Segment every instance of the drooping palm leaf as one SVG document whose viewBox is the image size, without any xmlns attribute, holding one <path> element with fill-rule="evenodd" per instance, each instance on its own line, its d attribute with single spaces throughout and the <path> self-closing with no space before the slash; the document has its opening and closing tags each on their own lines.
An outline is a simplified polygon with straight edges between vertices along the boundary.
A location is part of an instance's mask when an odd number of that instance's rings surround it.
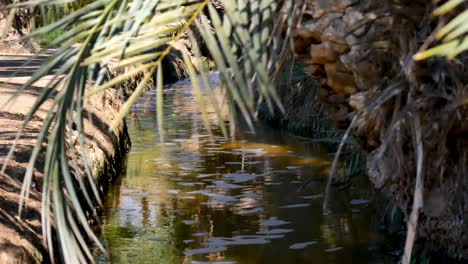
<svg viewBox="0 0 468 264">
<path fill-rule="evenodd" d="M 42 217 L 43 235 L 52 255 L 53 240 L 52 221 L 56 226 L 56 233 L 63 261 L 69 263 L 93 262 L 87 242 L 91 239 L 100 249 L 104 250 L 89 226 L 83 205 L 75 186 L 69 163 L 66 156 L 66 146 L 69 139 L 69 130 L 75 121 L 80 136 L 79 142 L 86 173 L 93 195 L 89 194 L 85 188 L 81 188 L 88 206 L 92 208 L 92 197 L 100 202 L 99 196 L 85 151 L 83 106 L 87 99 L 138 75 L 143 77 L 122 108 L 112 127 L 125 117 L 133 103 L 147 87 L 152 85 L 153 75 L 157 71 L 158 108 L 162 110 L 162 61 L 172 48 L 172 43 L 188 33 L 190 27 L 198 31 L 209 51 L 221 76 L 224 92 L 232 110 L 235 104 L 248 124 L 252 126 L 259 105 L 265 101 L 270 108 L 281 106 L 272 77 L 279 72 L 289 46 L 288 37 L 292 29 L 300 20 L 303 1 L 288 1 L 266 0 L 257 1 L 237 0 L 212 1 L 178 0 L 143 0 L 137 1 L 115 0 L 100 0 L 70 7 L 70 1 L 60 0 L 51 1 L 37 0 L 13 3 L 12 8 L 38 8 L 42 10 L 55 10 L 55 6 L 66 7 L 62 18 L 57 18 L 56 22 L 37 29 L 21 40 L 27 40 L 57 30 L 65 32 L 50 42 L 50 46 L 58 46 L 47 63 L 18 90 L 18 94 L 28 89 L 31 84 L 49 74 L 56 76 L 42 93 L 17 136 L 22 134 L 24 128 L 40 106 L 47 100 L 53 101 L 28 167 L 23 186 L 22 195 L 27 198 L 32 176 L 33 165 L 42 146 L 42 142 L 48 138 L 44 173 Z M 187 54 L 185 58 L 192 81 L 196 80 L 194 86 L 196 95 L 200 96 L 203 89 L 210 89 L 204 71 L 197 73 Z M 196 56 L 200 56 L 199 43 L 195 43 L 191 52 Z M 111 75 L 109 71 L 125 69 L 120 75 Z M 219 12 L 212 4 L 223 7 L 223 13 Z M 235 111 L 231 111 L 231 125 L 234 121 Z M 223 120 L 220 127 L 226 133 Z M 217 103 L 210 100 L 216 110 Z"/>
</svg>

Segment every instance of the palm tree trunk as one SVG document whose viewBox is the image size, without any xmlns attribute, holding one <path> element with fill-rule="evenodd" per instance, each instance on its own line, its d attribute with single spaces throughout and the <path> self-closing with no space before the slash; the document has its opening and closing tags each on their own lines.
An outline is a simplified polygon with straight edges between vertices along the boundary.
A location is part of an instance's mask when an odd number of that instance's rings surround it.
<svg viewBox="0 0 468 264">
<path fill-rule="evenodd" d="M 308 2 L 303 26 L 298 29 L 295 41 L 295 51 L 298 58 L 306 65 L 308 73 L 318 83 L 318 93 L 339 125 L 345 127 L 351 125 L 354 136 L 368 154 L 367 165 L 369 177 L 376 187 L 381 188 L 408 218 L 414 206 L 413 199 L 418 195 L 415 191 L 418 157 L 423 157 L 421 171 L 425 177 L 422 195 L 422 206 L 417 227 L 417 237 L 425 237 L 436 249 L 443 248 L 453 257 L 468 258 L 468 198 L 467 194 L 468 184 L 468 145 L 466 140 L 468 117 L 466 98 L 468 90 L 468 55 L 462 55 L 456 60 L 434 59 L 417 63 L 411 59 L 414 54 L 431 43 L 435 30 L 443 21 L 434 19 L 430 14 L 434 7 L 431 1 L 388 1 L 318 0 Z M 417 143 L 417 133 L 422 133 L 421 142 Z M 415 123 L 417 119 L 421 120 L 420 126 Z M 355 116 L 356 122 L 350 123 Z"/>
</svg>

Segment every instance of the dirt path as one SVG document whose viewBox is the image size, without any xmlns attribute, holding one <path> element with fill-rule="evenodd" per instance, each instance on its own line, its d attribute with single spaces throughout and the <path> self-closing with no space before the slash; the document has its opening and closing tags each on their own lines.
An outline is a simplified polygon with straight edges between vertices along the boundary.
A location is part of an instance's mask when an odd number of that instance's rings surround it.
<svg viewBox="0 0 468 264">
<path fill-rule="evenodd" d="M 4 106 L 10 98 L 30 77 L 46 60 L 47 56 L 28 55 L 26 54 L 22 55 L 0 54 L 0 106 Z M 44 88 L 52 77 L 53 76 L 48 76 L 36 83 L 25 92 L 20 95 L 13 103 L 8 104 L 8 106 L 4 108 L 0 107 L 1 111 L 17 114 L 27 114 L 35 101 L 42 88 Z M 43 107 L 39 112 L 39 116 L 43 116 L 45 108 Z M 45 105 L 47 108 L 51 105 L 47 103 Z"/>
<path fill-rule="evenodd" d="M 43 107 L 38 115 L 28 127 L 25 135 L 19 143 L 11 164 L 5 174 L 0 174 L 0 263 L 32 262 L 45 260 L 42 252 L 46 251 L 42 245 L 40 231 L 40 194 L 36 192 L 28 204 L 28 212 L 21 220 L 17 218 L 17 212 L 20 196 L 21 182 L 30 154 L 36 143 L 35 138 L 41 126 L 41 120 L 45 112 Z M 39 57 L 41 60 L 34 60 L 28 65 L 24 66 L 35 55 L 15 55 L 8 54 L 0 56 L 0 111 L 0 163 L 2 167 L 7 154 L 21 125 L 25 115 L 34 103 L 39 92 L 46 84 L 46 80 L 39 82 L 27 92 L 22 94 L 13 102 L 7 106 L 5 106 L 11 97 L 32 74 L 39 68 L 45 57 Z M 41 161 L 34 175 L 36 181 L 42 178 Z M 46 103 L 45 107 L 51 105 Z"/>
<path fill-rule="evenodd" d="M 24 135 L 19 142 L 12 160 L 9 164 L 5 174 L 0 174 L 0 263 L 4 264 L 13 263 L 38 263 L 49 262 L 47 251 L 42 242 L 40 216 L 40 207 L 42 183 L 43 155 L 39 156 L 34 173 L 34 188 L 26 210 L 21 219 L 17 217 L 18 206 L 20 197 L 21 183 L 30 154 L 36 143 L 35 139 L 42 125 L 42 120 L 51 104 L 46 102 L 28 126 Z M 52 77 L 48 76 L 35 84 L 17 98 L 4 107 L 11 97 L 46 60 L 48 56 L 0 54 L 0 167 L 4 164 L 5 158 L 26 115 L 35 101 L 38 95 Z M 88 153 L 90 160 L 94 161 L 93 169 L 96 181 L 102 186 L 105 194 L 106 187 L 120 171 L 120 164 L 129 145 L 129 141 L 124 123 L 113 133 L 108 133 L 108 127 L 117 113 L 121 103 L 119 98 L 112 91 L 104 98 L 94 98 L 87 104 L 86 108 L 93 118 L 85 121 L 85 130 L 88 135 Z M 68 150 L 70 158 L 79 156 L 78 147 Z"/>
</svg>

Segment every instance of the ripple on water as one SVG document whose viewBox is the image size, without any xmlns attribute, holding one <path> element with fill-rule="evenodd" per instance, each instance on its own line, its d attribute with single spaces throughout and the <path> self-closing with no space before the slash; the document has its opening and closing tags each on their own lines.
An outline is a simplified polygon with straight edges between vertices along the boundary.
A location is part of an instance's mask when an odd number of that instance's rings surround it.
<svg viewBox="0 0 468 264">
<path fill-rule="evenodd" d="M 258 214 L 264 211 L 264 209 L 262 208 L 253 208 L 255 209 L 246 210 L 242 210 L 237 213 L 240 215 L 246 216 L 251 215 Z"/>
<path fill-rule="evenodd" d="M 330 253 L 338 251 L 343 249 L 343 247 L 331 247 L 333 248 L 329 248 L 325 250 L 325 252 L 329 252 Z"/>
<path fill-rule="evenodd" d="M 236 262 L 230 261 L 217 261 L 211 262 L 199 261 L 195 261 L 193 260 L 192 259 L 191 264 L 236 264 Z"/>
<path fill-rule="evenodd" d="M 311 245 L 317 244 L 319 242 L 315 241 L 312 241 L 308 242 L 296 243 L 290 246 L 289 249 L 300 250 L 298 249 L 303 249 Z"/>
<path fill-rule="evenodd" d="M 302 208 L 311 206 L 311 204 L 309 203 L 301 203 L 297 204 L 293 204 L 279 207 L 280 208 L 288 209 L 295 208 Z"/>
<path fill-rule="evenodd" d="M 267 230 L 259 231 L 255 234 L 264 235 L 273 235 L 289 233 L 295 231 L 292 229 L 270 229 L 272 230 Z"/>
<path fill-rule="evenodd" d="M 223 195 L 207 191 L 201 191 L 200 193 L 206 196 L 214 199 L 219 201 L 229 203 L 236 202 L 239 200 L 232 196 Z"/>
<path fill-rule="evenodd" d="M 187 225 L 193 225 L 199 223 L 197 221 L 191 220 L 184 220 L 181 222 Z"/>
<path fill-rule="evenodd" d="M 355 200 L 351 200 L 350 203 L 352 205 L 364 205 L 369 203 L 369 200 L 359 199 L 353 199 Z"/>
<path fill-rule="evenodd" d="M 239 185 L 235 184 L 226 183 L 225 181 L 213 181 L 214 185 L 215 183 L 215 188 L 226 189 L 240 189 L 248 187 L 248 186 Z"/>
<path fill-rule="evenodd" d="M 269 219 L 264 221 L 260 223 L 260 226 L 268 226 L 266 227 L 278 226 L 290 224 L 290 222 L 281 220 L 276 217 L 270 217 Z"/>
<path fill-rule="evenodd" d="M 207 233 L 203 232 L 200 232 L 192 234 L 192 236 L 197 237 L 203 237 L 209 235 Z"/>
<path fill-rule="evenodd" d="M 111 228 L 106 227 L 110 235 L 120 239 L 109 242 L 112 253 L 127 261 L 138 255 L 138 260 L 147 261 L 150 256 L 162 257 L 162 263 L 227 264 L 236 263 L 292 263 L 299 258 L 305 263 L 313 262 L 326 263 L 333 251 L 344 250 L 344 254 L 336 254 L 337 262 L 347 264 L 350 251 L 348 245 L 366 236 L 368 221 L 367 205 L 369 200 L 350 198 L 365 197 L 369 192 L 343 192 L 340 196 L 340 209 L 347 204 L 353 212 L 360 210 L 358 214 L 325 218 L 316 202 L 323 197 L 322 192 L 325 184 L 317 178 L 328 173 L 325 167 L 331 165 L 327 153 L 331 151 L 328 145 L 321 151 L 322 146 L 307 146 L 301 142 L 295 145 L 293 138 L 276 132 L 269 128 L 256 134 L 240 134 L 238 140 L 228 141 L 216 134 L 210 138 L 203 127 L 203 119 L 194 107 L 190 92 L 182 92 L 177 88 L 164 89 L 165 94 L 173 99 L 169 107 L 165 107 L 166 143 L 154 142 L 159 136 L 155 114 L 148 115 L 142 114 L 139 122 L 129 119 L 130 133 L 137 138 L 129 158 L 127 176 L 118 191 L 119 196 L 108 199 L 118 210 L 108 210 L 111 215 L 106 221 Z M 312 246 L 320 242 L 310 239 L 320 237 L 329 248 L 324 248 L 319 252 Z M 154 91 L 152 97 L 141 102 L 140 110 L 154 105 Z M 148 231 L 147 235 L 136 230 L 141 227 Z M 314 185 L 298 185 L 313 180 Z M 325 221 L 329 229 L 318 226 Z M 356 240 L 355 234 L 361 235 Z"/>
<path fill-rule="evenodd" d="M 222 177 L 225 178 L 235 183 L 240 183 L 249 181 L 254 180 L 257 176 L 253 174 L 245 173 L 230 173 L 222 175 L 224 176 Z"/>
<path fill-rule="evenodd" d="M 203 245 L 210 247 L 223 247 L 228 246 L 249 245 L 261 245 L 271 243 L 271 241 L 264 238 L 265 237 L 257 236 L 237 236 L 233 237 L 212 237 L 207 240 Z"/>
<path fill-rule="evenodd" d="M 201 254 L 219 253 L 220 252 L 226 251 L 228 249 L 225 247 L 216 247 L 214 248 L 201 248 L 189 250 L 188 250 L 183 253 L 187 256 L 191 256 Z"/>
</svg>

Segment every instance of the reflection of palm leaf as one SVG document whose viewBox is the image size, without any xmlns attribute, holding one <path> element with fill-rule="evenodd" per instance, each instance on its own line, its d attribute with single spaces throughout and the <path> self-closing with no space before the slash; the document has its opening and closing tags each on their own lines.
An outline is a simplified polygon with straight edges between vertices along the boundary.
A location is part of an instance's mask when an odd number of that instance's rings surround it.
<svg viewBox="0 0 468 264">
<path fill-rule="evenodd" d="M 415 53 L 414 60 L 423 60 L 435 56 L 445 56 L 450 59 L 455 57 L 468 49 L 468 10 L 465 10 L 450 21 L 450 22 L 437 32 L 436 37 L 438 40 L 442 40 L 444 43 L 435 47 L 416 54 Z M 440 7 L 433 11 L 433 15 L 440 16 L 445 14 L 453 10 L 466 0 L 450 0 Z"/>
<path fill-rule="evenodd" d="M 65 5 L 67 14 L 53 23 L 38 29 L 26 36 L 26 40 L 57 30 L 63 30 L 63 34 L 51 41 L 50 45 L 59 47 L 46 64 L 19 89 L 18 94 L 25 91 L 34 82 L 49 74 L 55 75 L 41 95 L 26 118 L 18 138 L 37 110 L 46 100 L 51 99 L 53 104 L 45 120 L 25 176 L 22 193 L 26 198 L 31 184 L 33 167 L 41 147 L 41 142 L 48 136 L 44 176 L 42 218 L 44 238 L 52 252 L 53 235 L 51 231 L 52 221 L 55 224 L 64 262 L 88 262 L 93 259 L 86 240 L 90 238 L 103 250 L 101 245 L 89 226 L 68 165 L 65 146 L 68 139 L 68 129 L 72 127 L 74 120 L 80 135 L 80 150 L 85 150 L 83 119 L 83 104 L 86 99 L 111 87 L 115 87 L 134 76 L 143 76 L 125 103 L 113 127 L 128 113 L 133 103 L 153 80 L 157 78 L 158 102 L 162 102 L 162 61 L 172 49 L 172 44 L 187 33 L 190 40 L 196 42 L 190 28 L 199 33 L 213 60 L 224 84 L 223 89 L 232 110 L 236 107 L 251 127 L 260 104 L 264 102 L 271 108 L 281 106 L 274 84 L 270 77 L 281 71 L 281 62 L 286 57 L 291 29 L 299 20 L 304 2 L 291 0 L 284 1 L 270 0 L 255 1 L 237 0 L 222 0 L 223 15 L 213 6 L 210 0 L 199 1 L 191 0 L 144 0 L 138 1 L 99 0 L 85 1 L 83 5 Z M 205 72 L 200 72 L 195 76 L 196 72 L 189 57 L 184 55 L 192 80 L 197 80 L 194 86 L 197 97 L 203 92 L 202 86 L 208 86 Z M 31 0 L 15 4 L 12 8 L 27 8 L 63 6 L 69 1 Z M 197 57 L 201 57 L 200 43 L 193 43 L 191 52 Z M 108 78 L 110 69 L 128 69 L 119 75 Z M 88 206 L 92 207 L 90 195 L 83 189 Z M 92 186 L 95 198 L 99 200 L 96 186 Z M 158 104 L 159 118 L 162 112 L 162 104 Z M 231 124 L 234 120 L 235 111 L 231 111 Z M 93 183 L 93 177 L 87 169 L 89 180 Z M 226 133 L 222 119 L 221 129 Z M 217 103 L 211 102 L 216 109 Z M 84 160 L 87 153 L 82 153 Z"/>
</svg>

